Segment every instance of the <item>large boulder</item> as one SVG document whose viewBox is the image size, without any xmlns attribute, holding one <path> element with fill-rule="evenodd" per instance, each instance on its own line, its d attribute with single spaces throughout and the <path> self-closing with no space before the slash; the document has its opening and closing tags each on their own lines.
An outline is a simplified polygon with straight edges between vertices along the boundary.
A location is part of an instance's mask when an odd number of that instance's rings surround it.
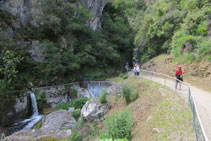
<svg viewBox="0 0 211 141">
<path fill-rule="evenodd" d="M 81 115 L 89 122 L 95 121 L 93 122 L 99 122 L 105 119 L 105 116 L 109 109 L 109 105 L 107 104 L 101 104 L 98 99 L 93 99 L 87 102 L 86 103 L 83 107 L 81 111 Z"/>
<path fill-rule="evenodd" d="M 68 111 L 64 110 L 61 110 L 51 113 L 44 118 L 43 117 L 41 130 L 44 131 L 60 130 L 64 129 L 68 129 L 72 127 L 76 124 L 76 122 L 74 118 Z"/>
<path fill-rule="evenodd" d="M 4 139 L 6 141 L 20 141 L 39 140 L 46 140 L 48 139 L 55 140 L 67 138 L 70 136 L 71 136 L 72 132 L 71 128 L 76 124 L 76 122 L 73 116 L 68 111 L 64 110 L 58 110 L 60 111 L 56 111 L 49 114 L 42 120 L 42 127 L 39 129 L 32 129 L 22 130 L 13 134 L 14 135 L 9 136 Z"/>
<path fill-rule="evenodd" d="M 3 139 L 2 141 L 28 141 L 37 140 L 35 141 L 40 140 L 56 140 L 68 138 L 72 134 L 72 130 L 71 129 L 63 130 L 55 130 L 54 132 L 54 130 L 50 132 L 46 132 L 39 129 L 35 130 L 27 129 L 29 130 L 24 130 L 14 133 L 14 134 Z"/>
<path fill-rule="evenodd" d="M 52 86 L 48 87 L 40 88 L 35 89 L 35 92 L 39 94 L 45 93 L 46 98 L 47 102 L 47 103 L 51 108 L 55 108 L 59 103 L 63 102 L 67 102 L 71 100 L 71 99 L 68 94 L 66 90 L 64 85 L 59 85 L 61 86 Z"/>
</svg>

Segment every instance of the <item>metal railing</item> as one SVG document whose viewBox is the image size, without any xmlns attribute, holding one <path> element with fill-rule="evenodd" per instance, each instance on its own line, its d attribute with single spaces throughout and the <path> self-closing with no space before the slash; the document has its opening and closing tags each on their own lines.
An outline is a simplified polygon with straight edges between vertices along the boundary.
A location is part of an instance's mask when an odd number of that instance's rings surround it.
<svg viewBox="0 0 211 141">
<path fill-rule="evenodd" d="M 197 141 L 209 141 L 209 140 L 206 133 L 198 111 L 194 96 L 191 93 L 191 87 L 189 83 L 183 82 L 173 77 L 169 76 L 165 74 L 149 71 L 145 70 L 141 70 L 140 75 L 141 77 L 146 78 L 152 81 L 155 81 L 161 78 L 162 80 L 163 78 L 163 83 L 161 83 L 165 86 L 171 87 L 171 89 L 173 85 L 174 87 L 174 83 L 176 84 L 176 81 L 180 81 L 178 82 L 181 83 L 183 89 L 183 93 L 187 94 L 189 94 L 185 96 L 185 99 L 189 102 L 192 114 L 192 120 L 193 128 L 195 132 L 196 138 Z M 177 92 L 176 86 L 175 84 L 175 92 Z M 183 96 L 184 98 L 184 95 Z"/>
</svg>

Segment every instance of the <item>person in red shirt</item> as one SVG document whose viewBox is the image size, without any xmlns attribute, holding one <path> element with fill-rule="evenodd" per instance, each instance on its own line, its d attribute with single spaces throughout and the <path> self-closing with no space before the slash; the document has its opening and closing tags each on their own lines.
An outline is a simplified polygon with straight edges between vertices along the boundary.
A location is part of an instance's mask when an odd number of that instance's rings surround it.
<svg viewBox="0 0 211 141">
<path fill-rule="evenodd" d="M 175 88 L 177 89 L 178 82 L 180 85 L 180 91 L 181 89 L 181 83 L 183 80 L 182 73 L 183 75 L 182 67 L 180 66 L 178 66 L 178 70 L 176 72 L 176 84 Z"/>
</svg>

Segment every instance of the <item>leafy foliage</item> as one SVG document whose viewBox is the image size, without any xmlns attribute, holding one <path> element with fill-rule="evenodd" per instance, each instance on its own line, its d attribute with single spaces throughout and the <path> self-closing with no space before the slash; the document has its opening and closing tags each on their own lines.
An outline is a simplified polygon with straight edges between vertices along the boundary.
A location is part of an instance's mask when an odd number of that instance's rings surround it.
<svg viewBox="0 0 211 141">
<path fill-rule="evenodd" d="M 72 115 L 77 121 L 79 117 L 80 117 L 81 111 L 80 109 L 75 109 L 77 110 L 72 111 Z"/>
<path fill-rule="evenodd" d="M 7 91 L 21 90 L 27 87 L 28 82 L 33 82 L 34 85 L 43 85 L 61 84 L 74 81 L 83 80 L 90 80 L 108 77 L 110 75 L 115 74 L 123 69 L 126 63 L 131 61 L 132 56 L 133 42 L 134 37 L 129 24 L 128 18 L 128 14 L 132 7 L 131 2 L 123 3 L 120 1 L 109 1 L 105 8 L 101 19 L 102 27 L 101 29 L 95 31 L 90 28 L 87 23 L 92 20 L 93 16 L 86 9 L 82 2 L 72 0 L 68 1 L 64 0 L 40 0 L 39 11 L 34 19 L 39 24 L 39 28 L 29 24 L 26 26 L 22 25 L 18 28 L 9 28 L 13 26 L 13 21 L 17 21 L 17 17 L 13 16 L 7 12 L 0 10 L 0 75 L 1 91 Z M 29 50 L 32 41 L 39 41 L 39 44 L 37 48 L 43 56 L 44 60 L 42 61 L 35 61 L 33 57 L 30 55 Z M 79 2 L 81 6 L 78 6 Z M 5 92 L 4 95 L 8 95 Z"/>
<path fill-rule="evenodd" d="M 143 13 L 143 7 L 141 11 L 137 13 L 141 16 L 137 16 L 135 19 L 135 23 L 142 22 L 135 28 L 139 30 L 138 31 L 135 38 L 135 44 L 139 51 L 138 58 L 143 62 L 148 60 L 153 57 L 162 53 L 170 53 L 170 50 L 172 50 L 173 55 L 182 62 L 191 61 L 196 59 L 209 58 L 211 57 L 208 54 L 203 52 L 200 48 L 204 48 L 201 43 L 208 40 L 207 36 L 208 34 L 210 14 L 210 3 L 206 0 L 199 1 L 197 0 L 180 0 L 182 1 L 174 0 L 156 0 L 149 5 Z M 194 49 L 189 52 L 190 53 L 184 54 L 182 51 L 185 45 L 188 41 L 193 45 Z"/>
<path fill-rule="evenodd" d="M 74 107 L 76 109 L 81 109 L 89 99 L 90 98 L 84 97 L 80 98 L 78 98 L 73 100 L 70 102 L 63 102 L 58 105 L 56 105 L 58 106 L 54 109 L 57 110 L 63 109 L 68 110 L 69 107 Z"/>
<path fill-rule="evenodd" d="M 84 106 L 82 105 L 86 105 L 84 104 L 90 99 L 86 97 L 81 97 L 83 98 L 78 98 L 70 102 L 70 106 L 75 108 L 76 109 L 80 109 Z"/>
<path fill-rule="evenodd" d="M 81 141 L 82 139 L 82 137 L 80 133 L 74 133 L 70 136 L 69 141 Z"/>
<path fill-rule="evenodd" d="M 135 101 L 139 96 L 137 91 L 133 91 L 130 97 L 131 101 Z"/>
<path fill-rule="evenodd" d="M 125 80 L 126 79 L 128 78 L 128 74 L 120 74 L 119 77 Z"/>
<path fill-rule="evenodd" d="M 132 138 L 132 134 L 133 120 L 131 116 L 131 113 L 125 111 L 123 112 L 116 113 L 107 117 L 104 123 L 104 127 L 103 134 L 101 138 L 107 138 L 118 139 L 125 138 L 129 140 L 133 139 Z"/>
<path fill-rule="evenodd" d="M 130 103 L 131 102 L 131 98 L 130 98 L 132 93 L 132 89 L 127 85 L 123 85 L 121 89 L 121 94 L 125 99 L 127 103 Z"/>
<path fill-rule="evenodd" d="M 127 104 L 128 103 L 129 103 L 136 100 L 139 96 L 137 91 L 133 91 L 131 87 L 128 85 L 123 85 L 121 89 L 121 94 L 125 99 Z"/>
<path fill-rule="evenodd" d="M 44 92 L 40 94 L 36 94 L 36 99 L 39 112 L 40 111 L 42 111 L 42 109 L 46 106 L 47 102 L 46 95 Z"/>
<path fill-rule="evenodd" d="M 103 90 L 101 96 L 100 94 L 99 99 L 100 103 L 104 104 L 107 103 L 107 98 L 108 92 L 107 94 L 106 90 Z"/>
</svg>

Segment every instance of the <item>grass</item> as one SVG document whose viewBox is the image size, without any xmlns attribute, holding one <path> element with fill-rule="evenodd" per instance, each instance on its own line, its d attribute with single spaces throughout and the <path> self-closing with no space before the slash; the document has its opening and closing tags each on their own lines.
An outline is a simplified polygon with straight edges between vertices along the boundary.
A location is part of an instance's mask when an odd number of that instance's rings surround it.
<svg viewBox="0 0 211 141">
<path fill-rule="evenodd" d="M 35 129 L 40 129 L 42 126 L 42 120 L 41 120 L 32 128 Z"/>
<path fill-rule="evenodd" d="M 189 109 L 188 104 L 182 98 L 177 95 L 175 95 L 173 91 L 166 87 L 154 82 L 135 77 L 129 77 L 125 83 L 131 86 L 133 90 L 139 92 L 139 98 L 135 101 L 127 105 L 125 101 L 121 98 L 118 98 L 118 100 L 113 99 L 112 103 L 113 103 L 112 108 L 109 114 L 119 111 L 124 111 L 124 109 L 128 109 L 132 110 L 132 115 L 135 122 L 135 125 L 133 129 L 133 134 L 134 136 L 132 140 L 134 141 L 147 140 L 145 141 L 158 140 L 194 140 L 195 135 L 192 129 L 192 120 L 190 108 Z"/>
<path fill-rule="evenodd" d="M 106 79 L 107 81 L 120 82 L 120 83 L 123 82 L 123 78 L 119 77 L 114 77 L 112 78 L 108 78 Z"/>
</svg>

